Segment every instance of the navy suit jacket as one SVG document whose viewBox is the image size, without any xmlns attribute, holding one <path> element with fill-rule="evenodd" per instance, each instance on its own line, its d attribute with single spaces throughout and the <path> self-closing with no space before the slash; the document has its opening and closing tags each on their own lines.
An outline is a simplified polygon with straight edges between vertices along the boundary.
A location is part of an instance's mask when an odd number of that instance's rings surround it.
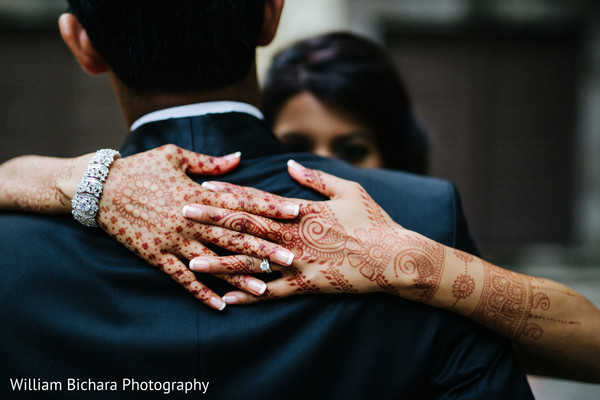
<svg viewBox="0 0 600 400">
<path fill-rule="evenodd" d="M 242 399 L 524 399 L 532 397 L 523 373 L 516 364 L 509 343 L 489 331 L 454 314 L 384 294 L 352 295 L 305 295 L 248 306 L 231 306 L 219 313 L 199 303 L 163 273 L 147 265 L 99 229 L 84 228 L 67 215 L 43 216 L 12 212 L 0 214 L 0 260 L 3 270 L 0 286 L 0 398 L 104 399 L 191 398 Z M 242 150 L 242 163 L 234 172 L 219 178 L 233 183 L 252 186 L 286 196 L 319 199 L 319 195 L 296 184 L 287 174 L 286 161 L 291 157 L 305 165 L 358 181 L 398 223 L 447 245 L 474 252 L 455 189 L 449 182 L 397 172 L 358 169 L 341 162 L 306 154 L 289 154 L 258 119 L 241 112 L 165 120 L 147 124 L 130 134 L 122 149 L 123 157 L 169 143 L 206 154 L 221 155 Z M 177 382 L 208 382 L 206 394 L 197 387 L 186 395 Z M 209 276 L 200 279 L 221 294 L 228 290 L 225 284 Z M 138 386 L 122 386 L 135 380 Z"/>
</svg>

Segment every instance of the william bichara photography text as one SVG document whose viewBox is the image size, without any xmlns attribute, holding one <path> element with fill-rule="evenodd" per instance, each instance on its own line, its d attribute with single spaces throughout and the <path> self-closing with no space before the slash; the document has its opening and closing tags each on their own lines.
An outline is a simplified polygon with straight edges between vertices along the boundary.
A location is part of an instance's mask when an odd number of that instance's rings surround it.
<svg viewBox="0 0 600 400">
<path fill-rule="evenodd" d="M 135 392 L 158 392 L 168 395 L 174 393 L 189 393 L 206 394 L 209 386 L 209 382 L 199 381 L 195 379 L 191 381 L 167 381 L 145 380 L 138 380 L 131 378 L 124 378 L 118 381 L 95 381 L 91 379 L 68 378 L 66 381 L 47 381 L 36 378 L 10 378 L 10 386 L 13 392 L 108 392 L 112 391 Z"/>
</svg>

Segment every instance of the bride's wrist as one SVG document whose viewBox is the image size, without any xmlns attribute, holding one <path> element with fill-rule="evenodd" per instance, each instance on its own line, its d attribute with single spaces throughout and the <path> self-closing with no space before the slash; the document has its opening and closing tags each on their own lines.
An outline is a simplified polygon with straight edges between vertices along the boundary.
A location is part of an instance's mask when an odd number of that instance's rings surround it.
<svg viewBox="0 0 600 400">
<path fill-rule="evenodd" d="M 76 187 L 75 194 L 71 201 L 72 207 L 72 214 L 75 220 L 85 226 L 90 227 L 98 227 L 97 219 L 99 208 L 99 203 L 104 187 L 104 183 L 110 171 L 110 167 L 116 159 L 120 158 L 120 154 L 117 150 L 109 149 L 99 149 L 91 158 L 78 185 Z"/>
<path fill-rule="evenodd" d="M 398 239 L 398 246 L 393 258 L 393 268 L 394 276 L 390 277 L 397 294 L 406 299 L 421 302 L 430 303 L 439 287 L 443 266 L 445 251 L 443 246 L 420 234 L 397 225 L 394 229 Z"/>
<path fill-rule="evenodd" d="M 85 171 L 88 164 L 95 153 L 91 153 L 78 157 L 67 159 L 62 173 L 57 181 L 57 191 L 65 198 L 68 209 L 71 210 L 71 201 L 76 193 L 76 188 L 80 181 Z"/>
</svg>

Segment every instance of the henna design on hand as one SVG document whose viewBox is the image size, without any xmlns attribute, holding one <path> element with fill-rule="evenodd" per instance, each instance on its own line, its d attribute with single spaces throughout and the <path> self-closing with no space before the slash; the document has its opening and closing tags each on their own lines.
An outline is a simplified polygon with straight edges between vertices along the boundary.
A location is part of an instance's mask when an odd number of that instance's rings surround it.
<svg viewBox="0 0 600 400">
<path fill-rule="evenodd" d="M 354 230 L 354 236 L 350 235 L 338 220 L 330 207 L 324 203 L 314 203 L 301 207 L 299 223 L 295 224 L 285 224 L 277 230 L 273 230 L 269 233 L 268 238 L 294 251 L 298 260 L 316 263 L 324 266 L 318 270 L 333 289 L 345 293 L 354 293 L 358 292 L 340 267 L 346 262 L 359 271 L 361 275 L 371 281 L 375 281 L 379 284 L 384 271 L 389 264 L 394 250 L 391 246 L 396 242 L 395 236 L 378 227 L 374 227 L 367 230 L 361 228 Z M 293 275 L 287 278 L 291 286 L 296 287 L 303 292 L 316 292 L 316 287 L 308 277 L 296 269 L 291 271 Z M 388 241 L 382 245 L 382 236 Z"/>
<path fill-rule="evenodd" d="M 330 208 L 323 204 L 311 204 L 300 207 L 299 222 L 295 224 L 289 223 L 279 225 L 266 234 L 267 238 L 288 248 L 296 253 L 296 259 L 315 263 L 325 266 L 318 270 L 329 283 L 333 289 L 346 293 L 356 292 L 354 288 L 338 268 L 345 261 L 343 252 L 347 237 L 345 229 L 336 221 Z M 296 267 L 288 268 L 289 276 L 286 278 L 290 287 L 297 288 L 297 292 L 310 293 L 316 293 L 320 291 L 310 278 L 303 273 Z"/>
<path fill-rule="evenodd" d="M 394 268 L 396 272 L 396 276 L 399 276 L 399 272 L 408 275 L 413 275 L 414 287 L 420 291 L 417 300 L 426 303 L 430 303 L 433 297 L 438 290 L 444 267 L 445 252 L 442 245 L 430 241 L 426 241 L 419 237 L 413 238 L 409 236 L 403 240 L 399 244 L 404 250 L 397 253 L 394 263 Z"/>
<path fill-rule="evenodd" d="M 430 302 L 438 288 L 442 273 L 445 254 L 443 246 L 413 233 L 399 234 L 394 223 L 361 187 L 356 194 L 362 204 L 349 215 L 342 212 L 338 218 L 334 210 L 334 202 L 301 202 L 299 215 L 295 220 L 281 222 L 228 210 L 211 211 L 205 218 L 225 229 L 222 233 L 206 230 L 197 238 L 206 240 L 232 251 L 236 251 L 236 245 L 229 239 L 231 234 L 228 229 L 253 235 L 291 250 L 294 254 L 296 262 L 301 262 L 303 268 L 291 267 L 282 272 L 288 287 L 295 293 L 312 293 L 318 290 L 350 293 L 380 290 L 397 294 L 399 289 L 390 283 L 390 278 L 402 276 L 406 286 L 413 292 L 413 299 L 425 302 Z M 310 174 L 313 184 L 326 185 L 314 174 Z M 356 216 L 359 221 L 358 227 L 351 221 Z"/>
<path fill-rule="evenodd" d="M 366 229 L 360 228 L 354 231 L 356 238 L 349 237 L 346 246 L 349 251 L 348 260 L 351 266 L 357 269 L 367 278 L 372 281 L 376 281 L 384 272 L 386 268 L 389 264 L 398 241 L 394 234 L 387 233 L 380 228 L 374 228 Z"/>
<path fill-rule="evenodd" d="M 286 280 L 288 282 L 289 286 L 296 289 L 296 292 L 309 294 L 310 293 L 320 293 L 321 291 L 311 280 L 296 267 L 287 267 L 291 274 Z"/>
<path fill-rule="evenodd" d="M 410 299 L 430 303 L 438 289 L 442 275 L 445 255 L 444 246 L 398 226 L 359 184 L 339 179 L 316 170 L 309 170 L 289 162 L 290 174 L 301 183 L 314 189 L 333 199 L 326 201 L 308 201 L 296 200 L 299 207 L 299 213 L 295 220 L 275 221 L 265 218 L 260 212 L 255 215 L 227 210 L 216 210 L 208 208 L 194 216 L 198 221 L 212 223 L 225 231 L 232 230 L 250 234 L 288 249 L 294 253 L 294 265 L 281 270 L 282 279 L 271 282 L 277 289 L 271 292 L 274 296 L 321 291 L 346 293 L 384 291 L 399 295 L 401 291 Z M 226 239 L 230 233 L 206 230 L 196 238 L 206 240 L 232 251 L 236 251 L 234 242 Z M 256 196 L 273 196 L 253 189 L 247 192 L 242 187 L 216 184 L 228 192 L 242 193 L 251 193 Z"/>
<path fill-rule="evenodd" d="M 322 193 L 326 191 L 327 187 L 324 181 L 321 176 L 321 172 L 316 170 L 308 169 L 304 168 L 302 173 L 304 177 L 304 181 L 305 181 L 307 185 L 318 191 Z"/>
<path fill-rule="evenodd" d="M 175 202 L 166 183 L 154 175 L 141 173 L 141 174 L 125 176 L 123 180 L 119 182 L 116 187 L 116 193 L 112 201 L 116 213 L 127 220 L 133 225 L 145 231 L 155 226 L 163 226 L 164 209 L 167 204 L 174 204 Z"/>
<path fill-rule="evenodd" d="M 250 274 L 254 272 L 253 269 L 253 264 L 251 260 L 249 259 L 245 259 L 245 261 L 241 260 L 242 259 L 235 258 L 233 264 L 229 262 L 226 266 L 226 269 L 230 271 L 245 274 Z"/>
<path fill-rule="evenodd" d="M 105 184 L 99 207 L 98 221 L 101 228 L 136 254 L 169 276 L 197 298 L 215 308 L 221 309 L 224 304 L 220 297 L 200 283 L 194 274 L 181 260 L 202 256 L 214 255 L 216 254 L 194 238 L 194 222 L 184 218 L 181 212 L 183 206 L 193 200 L 199 201 L 209 192 L 192 181 L 186 174 L 186 169 L 198 173 L 216 174 L 232 168 L 237 161 L 225 158 L 219 159 L 190 152 L 172 145 L 168 145 L 150 151 L 123 158 L 114 163 Z M 247 282 L 242 275 L 223 277 L 229 282 L 242 289 Z"/>
<path fill-rule="evenodd" d="M 329 266 L 326 270 L 322 271 L 325 277 L 329 282 L 332 287 L 337 290 L 344 293 L 359 293 L 353 286 L 343 275 L 339 270 L 332 266 Z"/>
<path fill-rule="evenodd" d="M 360 193 L 362 201 L 368 213 L 368 217 L 374 227 L 383 227 L 393 233 L 392 235 L 396 240 L 392 243 L 389 237 L 381 241 L 386 244 L 385 254 L 394 254 L 394 261 L 393 261 L 395 276 L 399 278 L 399 272 L 408 276 L 413 275 L 412 281 L 418 293 L 416 300 L 426 303 L 430 302 L 438 289 L 442 275 L 445 255 L 443 246 L 435 242 L 427 241 L 420 237 L 411 235 L 399 236 L 393 228 L 391 220 L 368 193 L 361 186 Z M 382 274 L 377 278 L 377 283 L 384 291 L 398 295 L 398 291 Z"/>
</svg>

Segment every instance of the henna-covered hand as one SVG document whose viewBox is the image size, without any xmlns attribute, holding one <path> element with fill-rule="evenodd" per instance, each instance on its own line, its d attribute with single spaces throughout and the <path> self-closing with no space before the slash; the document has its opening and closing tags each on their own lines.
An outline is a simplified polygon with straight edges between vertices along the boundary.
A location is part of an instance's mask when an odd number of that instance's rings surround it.
<svg viewBox="0 0 600 400">
<path fill-rule="evenodd" d="M 153 150 L 119 159 L 114 162 L 105 183 L 98 214 L 99 225 L 111 236 L 141 257 L 167 274 L 203 303 L 220 310 L 225 307 L 225 301 L 200 282 L 181 260 L 202 256 L 216 256 L 214 252 L 204 246 L 205 240 L 198 234 L 199 224 L 185 218 L 181 211 L 185 205 L 193 202 L 262 214 L 274 218 L 292 218 L 297 215 L 298 207 L 290 202 L 256 202 L 253 196 L 229 193 L 219 193 L 205 189 L 189 178 L 185 173 L 211 175 L 219 175 L 227 172 L 239 165 L 240 155 L 236 154 L 219 158 L 198 154 L 170 144 Z M 229 242 L 238 252 L 275 260 L 291 262 L 292 254 L 278 246 L 243 235 L 229 235 Z M 266 285 L 258 279 L 240 274 L 228 274 L 219 276 L 237 287 L 258 295 L 264 292 Z"/>
<path fill-rule="evenodd" d="M 292 251 L 295 256 L 293 266 L 272 266 L 280 272 L 282 277 L 268 283 L 267 293 L 260 297 L 238 291 L 228 293 L 224 298 L 229 303 L 247 303 L 268 298 L 283 297 L 295 294 L 320 292 L 343 293 L 387 291 L 396 294 L 404 290 L 405 296 L 428 302 L 432 297 L 441 274 L 441 268 L 444 252 L 441 246 L 399 226 L 374 201 L 359 184 L 338 178 L 320 171 L 307 169 L 292 160 L 289 164 L 289 173 L 298 182 L 330 197 L 330 201 L 285 200 L 297 202 L 301 210 L 297 219 L 289 221 L 277 221 L 256 215 L 206 206 L 192 205 L 187 209 L 187 216 L 200 222 L 252 235 L 280 245 Z M 197 258 L 189 265 L 196 271 L 215 273 L 260 273 L 260 259 L 244 256 L 230 256 L 221 258 Z M 269 199 L 275 203 L 284 199 L 254 189 L 241 187 L 221 182 L 208 182 L 212 188 L 224 192 L 254 195 L 262 201 Z M 213 228 L 205 225 L 199 233 L 202 238 L 234 251 L 226 242 L 214 234 Z"/>
</svg>

